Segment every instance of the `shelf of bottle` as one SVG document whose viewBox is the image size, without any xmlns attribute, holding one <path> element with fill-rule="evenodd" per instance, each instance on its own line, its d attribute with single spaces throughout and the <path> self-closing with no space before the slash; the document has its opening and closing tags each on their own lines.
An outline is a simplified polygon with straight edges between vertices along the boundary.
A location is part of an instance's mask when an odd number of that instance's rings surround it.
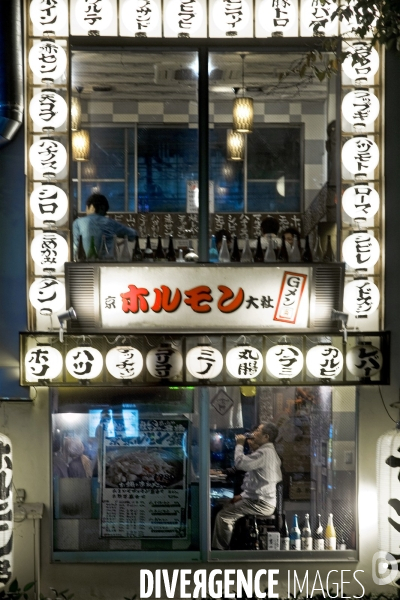
<svg viewBox="0 0 400 600">
<path fill-rule="evenodd" d="M 285 551 L 279 550 L 246 550 L 210 551 L 209 558 L 212 561 L 216 561 L 231 562 L 235 561 L 270 562 L 308 562 L 312 561 L 323 562 L 358 562 L 358 552 L 353 549 L 348 549 L 344 550 L 313 550 L 309 551 L 301 550 L 296 551 L 294 550 Z"/>
</svg>

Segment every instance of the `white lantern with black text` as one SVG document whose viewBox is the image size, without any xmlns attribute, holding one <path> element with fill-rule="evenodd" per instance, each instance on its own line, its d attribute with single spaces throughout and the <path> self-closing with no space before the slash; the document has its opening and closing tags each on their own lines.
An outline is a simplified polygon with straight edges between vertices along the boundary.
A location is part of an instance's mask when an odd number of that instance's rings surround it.
<svg viewBox="0 0 400 600">
<path fill-rule="evenodd" d="M 159 5 L 153 0 L 125 0 L 120 7 L 120 21 L 131 33 L 145 35 L 154 34 L 158 29 L 160 25 L 160 21 L 161 17 Z"/>
<path fill-rule="evenodd" d="M 398 424 L 396 428 L 380 436 L 377 443 L 376 464 L 377 479 L 376 484 L 378 499 L 378 549 L 398 555 L 400 546 L 400 518 L 399 514 L 400 482 L 400 430 Z M 396 571 L 396 578 L 399 576 Z"/>
<path fill-rule="evenodd" d="M 306 357 L 306 365 L 308 370 L 312 376 L 318 379 L 333 379 L 339 375 L 343 368 L 343 355 L 339 349 L 329 344 L 319 344 L 308 350 Z"/>
<path fill-rule="evenodd" d="M 68 259 L 68 245 L 65 239 L 59 234 L 50 231 L 48 232 L 44 232 L 34 237 L 31 244 L 31 256 L 35 264 L 45 269 L 57 269 L 63 266 Z"/>
<path fill-rule="evenodd" d="M 379 348 L 373 346 L 371 342 L 361 342 L 361 343 L 348 350 L 346 356 L 346 365 L 351 374 L 364 379 L 369 378 L 379 373 L 382 368 L 383 362 L 383 357 Z"/>
<path fill-rule="evenodd" d="M 223 366 L 223 358 L 220 351 L 210 345 L 199 345 L 189 350 L 186 356 L 186 365 L 187 369 L 192 376 L 198 379 L 204 379 L 206 380 L 215 378 L 221 373 Z"/>
<path fill-rule="evenodd" d="M 37 44 L 33 45 L 29 53 L 29 66 L 35 75 L 45 81 L 54 81 L 60 78 L 65 72 L 67 64 L 67 58 L 65 50 L 58 44 L 51 39 L 41 41 Z"/>
<path fill-rule="evenodd" d="M 64 0 L 32 0 L 29 10 L 30 14 L 30 18 L 34 26 L 42 32 L 58 32 L 67 24 L 68 16 L 67 6 Z"/>
<path fill-rule="evenodd" d="M 378 242 L 369 231 L 359 231 L 350 235 L 344 240 L 342 250 L 343 258 L 347 265 L 354 269 L 366 269 L 371 268 L 378 262 L 380 255 L 380 247 Z"/>
<path fill-rule="evenodd" d="M 304 362 L 302 351 L 298 348 L 289 344 L 278 344 L 269 349 L 266 355 L 266 367 L 269 374 L 278 379 L 290 379 L 297 376 L 302 371 Z"/>
<path fill-rule="evenodd" d="M 229 350 L 226 356 L 226 368 L 231 376 L 238 379 L 251 379 L 256 377 L 261 373 L 263 366 L 263 358 L 261 352 L 257 349 L 249 345 L 240 345 Z"/>
<path fill-rule="evenodd" d="M 68 206 L 68 201 L 66 193 L 62 189 L 55 185 L 47 184 L 34 189 L 30 197 L 30 209 L 36 218 L 42 221 L 59 221 L 67 214 Z"/>
<path fill-rule="evenodd" d="M 213 0 L 211 4 L 211 19 L 210 26 L 213 25 L 221 34 L 231 36 L 236 36 L 244 31 L 252 18 L 252 3 L 251 6 L 247 0 Z"/>
<path fill-rule="evenodd" d="M 40 173 L 42 177 L 54 177 L 65 168 L 67 161 L 67 153 L 65 147 L 60 142 L 47 138 L 43 138 L 32 145 L 29 150 L 29 159 L 33 168 Z"/>
<path fill-rule="evenodd" d="M 378 98 L 371 92 L 367 89 L 357 89 L 350 92 L 343 98 L 342 105 L 342 111 L 343 115 L 348 122 L 356 128 L 362 129 L 376 120 L 379 114 L 380 108 L 380 104 Z"/>
<path fill-rule="evenodd" d="M 343 145 L 342 152 L 342 162 L 345 168 L 353 175 L 363 175 L 372 174 L 379 162 L 379 150 L 377 144 L 370 138 L 362 136 L 358 136 L 350 139 Z"/>
<path fill-rule="evenodd" d="M 154 348 L 148 352 L 146 359 L 146 365 L 147 369 L 152 376 L 159 379 L 170 379 L 176 376 L 181 372 L 183 365 L 183 359 L 181 353 L 168 343 L 162 343 L 156 348 Z"/>
<path fill-rule="evenodd" d="M 377 213 L 380 203 L 379 193 L 367 183 L 360 183 L 346 189 L 343 194 L 342 201 L 342 206 L 347 215 L 356 221 L 364 221 L 373 217 Z"/>
<path fill-rule="evenodd" d="M 350 52 L 343 62 L 342 67 L 345 74 L 351 79 L 357 83 L 365 82 L 376 74 L 379 68 L 379 53 L 372 47 L 370 42 L 360 40 L 346 45 L 346 50 Z"/>
<path fill-rule="evenodd" d="M 29 111 L 31 118 L 35 124 L 43 129 L 56 129 L 60 127 L 66 122 L 67 116 L 67 105 L 64 99 L 58 94 L 51 90 L 42 90 L 42 91 L 34 95 L 30 102 Z"/>
<path fill-rule="evenodd" d="M 13 575 L 14 566 L 13 559 L 13 530 L 14 526 L 13 517 L 14 513 L 13 494 L 13 466 L 12 445 L 10 439 L 2 433 L 0 433 L 0 454 L 1 458 L 0 469 L 0 487 L 1 509 L 0 548 L 0 565 L 4 565 L 1 572 L 1 588 L 9 583 Z"/>
<path fill-rule="evenodd" d="M 31 284 L 29 292 L 29 299 L 33 307 L 38 310 L 44 315 L 50 315 L 65 306 L 66 297 L 65 286 L 62 282 L 54 277 L 42 277 L 44 278 L 37 279 Z"/>
<path fill-rule="evenodd" d="M 259 36 L 263 34 L 288 37 L 293 36 L 297 36 L 298 32 L 297 27 L 297 2 L 294 0 L 257 0 L 256 5 L 256 35 Z"/>
<path fill-rule="evenodd" d="M 113 9 L 110 0 L 77 0 L 75 7 L 75 13 L 76 19 L 80 27 L 87 31 L 102 31 L 106 29 L 111 25 L 113 17 Z"/>
<path fill-rule="evenodd" d="M 101 353 L 95 348 L 89 346 L 75 347 L 67 353 L 65 361 L 67 372 L 78 380 L 87 380 L 96 378 L 101 374 L 103 367 L 103 358 Z"/>
<path fill-rule="evenodd" d="M 349 313 L 358 317 L 364 318 L 374 313 L 379 306 L 380 300 L 380 294 L 379 289 L 375 283 L 366 279 L 356 279 L 345 284 L 343 302 L 345 308 Z"/>
<path fill-rule="evenodd" d="M 336 18 L 332 20 L 332 16 L 335 10 L 337 10 L 337 4 L 331 0 L 326 0 L 324 3 L 319 0 L 302 0 L 301 5 L 301 36 L 318 36 L 333 35 L 337 33 L 338 19 Z"/>
<path fill-rule="evenodd" d="M 164 5 L 164 37 L 166 33 L 166 26 L 174 34 L 180 36 L 190 37 L 199 32 L 202 27 L 206 17 L 205 11 L 201 2 L 197 0 L 165 0 Z"/>
<path fill-rule="evenodd" d="M 42 345 L 29 349 L 25 356 L 25 377 L 27 381 L 32 382 L 43 380 L 51 380 L 57 378 L 61 373 L 63 366 L 63 359 L 61 354 L 57 349 L 47 345 Z"/>
<path fill-rule="evenodd" d="M 109 350 L 106 356 L 106 366 L 109 373 L 116 378 L 126 380 L 133 379 L 140 375 L 142 371 L 144 362 L 141 352 L 132 346 L 119 346 Z"/>
</svg>

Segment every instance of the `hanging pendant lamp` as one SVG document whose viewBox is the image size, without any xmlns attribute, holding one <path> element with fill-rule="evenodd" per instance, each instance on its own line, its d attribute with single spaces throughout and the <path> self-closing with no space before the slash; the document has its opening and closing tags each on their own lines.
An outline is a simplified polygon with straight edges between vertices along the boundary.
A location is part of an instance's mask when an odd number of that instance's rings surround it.
<svg viewBox="0 0 400 600">
<path fill-rule="evenodd" d="M 240 133 L 251 133 L 253 129 L 253 118 L 254 116 L 253 99 L 245 96 L 244 73 L 244 65 L 245 55 L 241 54 L 242 62 L 242 96 L 235 98 L 233 106 L 233 130 Z"/>
</svg>

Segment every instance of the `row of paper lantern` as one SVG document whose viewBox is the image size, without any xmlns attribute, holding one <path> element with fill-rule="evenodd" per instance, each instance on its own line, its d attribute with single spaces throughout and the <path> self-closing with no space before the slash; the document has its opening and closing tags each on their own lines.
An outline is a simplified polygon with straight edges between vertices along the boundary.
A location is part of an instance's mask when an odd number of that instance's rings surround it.
<svg viewBox="0 0 400 600">
<path fill-rule="evenodd" d="M 63 355 L 52 346 L 42 345 L 29 350 L 25 357 L 25 376 L 27 381 L 50 380 L 57 378 L 61 374 L 63 366 Z M 304 365 L 303 353 L 298 347 L 288 344 L 278 344 L 268 350 L 265 357 L 265 363 L 268 374 L 277 379 L 289 380 L 300 374 Z M 339 349 L 329 344 L 318 344 L 311 348 L 306 354 L 306 365 L 310 374 L 317 379 L 335 379 L 343 370 L 343 355 Z M 141 352 L 132 346 L 119 346 L 108 350 L 105 361 L 107 370 L 111 376 L 121 380 L 131 380 L 136 378 L 143 372 L 144 360 Z M 220 376 L 224 363 L 223 356 L 219 350 L 209 345 L 199 345 L 189 350 L 186 356 L 186 368 L 193 377 L 199 380 L 210 380 Z M 230 376 L 244 380 L 254 379 L 262 372 L 264 364 L 263 355 L 257 348 L 249 345 L 243 345 L 230 349 L 226 355 L 226 368 Z M 68 373 L 75 378 L 81 380 L 95 379 L 103 372 L 103 357 L 100 351 L 90 346 L 81 346 L 69 350 L 65 358 L 65 366 Z M 146 356 L 146 367 L 151 376 L 157 379 L 171 379 L 179 375 L 183 366 L 183 355 L 170 344 L 162 344 L 156 348 L 151 349 Z M 361 343 L 350 349 L 346 356 L 346 365 L 352 375 L 362 378 L 370 377 L 377 374 L 382 368 L 383 358 L 379 349 L 370 343 Z"/>
<path fill-rule="evenodd" d="M 164 23 L 162 23 L 161 0 L 120 0 L 119 18 L 121 35 L 138 35 L 161 37 L 164 24 L 164 35 L 171 36 L 183 33 L 189 36 L 203 37 L 207 36 L 207 7 L 206 0 L 190 0 L 190 4 L 177 0 L 164 1 Z M 255 15 L 255 31 L 257 36 L 264 37 L 275 33 L 291 37 L 298 36 L 298 0 L 256 0 Z M 253 2 L 249 0 L 241 0 L 229 5 L 223 0 L 209 0 L 209 32 L 212 37 L 232 33 L 245 38 L 253 35 Z M 76 35 L 83 31 L 93 31 L 116 35 L 116 0 L 73 0 L 71 19 L 72 34 Z M 300 32 L 301 36 L 324 35 L 338 35 L 338 19 L 330 20 L 337 7 L 336 3 L 330 0 L 323 3 L 318 0 L 301 0 L 301 13 Z M 30 15 L 33 26 L 43 33 L 62 31 L 68 24 L 68 10 L 65 0 L 50 3 L 45 0 L 32 0 L 30 7 Z M 359 26 L 356 19 L 349 22 L 345 20 L 341 23 L 341 33 L 349 33 Z"/>
</svg>

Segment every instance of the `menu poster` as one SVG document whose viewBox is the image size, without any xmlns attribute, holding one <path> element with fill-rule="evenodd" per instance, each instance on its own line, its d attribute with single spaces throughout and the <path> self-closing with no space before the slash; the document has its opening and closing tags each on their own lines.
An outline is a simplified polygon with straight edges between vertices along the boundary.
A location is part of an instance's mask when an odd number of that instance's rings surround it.
<svg viewBox="0 0 400 600">
<path fill-rule="evenodd" d="M 187 462 L 189 421 L 184 419 L 139 419 L 138 437 L 104 437 L 102 473 L 101 536 L 106 537 L 158 539 L 187 538 Z"/>
</svg>

